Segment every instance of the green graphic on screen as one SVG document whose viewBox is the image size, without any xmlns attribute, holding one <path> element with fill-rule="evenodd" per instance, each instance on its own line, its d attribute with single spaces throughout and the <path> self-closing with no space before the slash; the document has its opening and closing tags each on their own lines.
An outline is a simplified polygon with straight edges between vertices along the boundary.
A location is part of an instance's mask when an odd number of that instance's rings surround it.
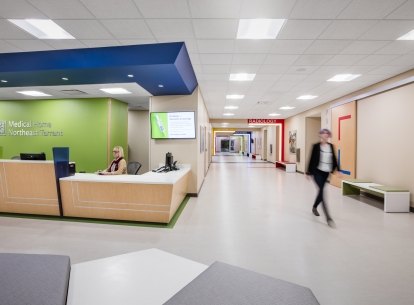
<svg viewBox="0 0 414 305">
<path fill-rule="evenodd" d="M 151 113 L 151 128 L 152 138 L 161 139 L 167 139 L 168 137 L 168 113 Z"/>
</svg>

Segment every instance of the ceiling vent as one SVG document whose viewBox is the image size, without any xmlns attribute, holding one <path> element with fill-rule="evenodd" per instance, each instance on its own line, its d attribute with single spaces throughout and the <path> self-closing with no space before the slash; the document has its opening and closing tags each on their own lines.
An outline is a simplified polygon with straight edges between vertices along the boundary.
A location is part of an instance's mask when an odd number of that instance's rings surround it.
<svg viewBox="0 0 414 305">
<path fill-rule="evenodd" d="M 269 105 L 272 103 L 269 101 L 259 101 L 258 100 L 257 105 Z"/>
<path fill-rule="evenodd" d="M 65 94 L 72 95 L 87 95 L 87 93 L 86 92 L 75 89 L 69 89 L 65 90 L 61 90 L 59 91 Z"/>
</svg>

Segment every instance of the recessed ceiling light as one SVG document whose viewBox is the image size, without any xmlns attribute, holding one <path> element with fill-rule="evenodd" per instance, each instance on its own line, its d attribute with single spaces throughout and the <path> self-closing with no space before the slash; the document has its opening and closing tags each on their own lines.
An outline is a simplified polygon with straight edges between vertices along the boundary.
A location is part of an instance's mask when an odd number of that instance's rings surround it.
<svg viewBox="0 0 414 305">
<path fill-rule="evenodd" d="M 288 106 L 282 106 L 284 107 L 280 107 L 279 109 L 284 110 L 290 110 L 295 108 L 296 107 Z"/>
<path fill-rule="evenodd" d="M 283 26 L 286 20 L 284 19 L 240 19 L 238 27 L 237 39 L 275 39 Z"/>
<path fill-rule="evenodd" d="M 309 95 L 303 95 L 296 98 L 299 100 L 309 100 L 317 98 L 319 96 Z"/>
<path fill-rule="evenodd" d="M 224 116 L 234 116 L 234 114 L 232 113 L 223 113 Z"/>
<path fill-rule="evenodd" d="M 76 39 L 72 35 L 67 32 L 57 24 L 53 21 L 49 19 L 7 19 L 12 23 L 24 30 L 28 32 L 32 35 L 40 39 Z"/>
<path fill-rule="evenodd" d="M 362 75 L 360 74 L 338 74 L 336 75 L 326 81 L 337 82 L 342 82 L 351 81 L 356 78 Z"/>
<path fill-rule="evenodd" d="M 135 75 L 131 74 L 126 75 L 130 78 L 135 77 L 133 76 Z"/>
<path fill-rule="evenodd" d="M 38 97 L 45 96 L 52 96 L 43 92 L 37 91 L 32 91 L 28 90 L 30 91 L 18 91 L 16 92 L 27 96 L 34 96 Z"/>
<path fill-rule="evenodd" d="M 5 80 L 1 80 L 2 83 L 7 83 L 9 81 Z"/>
<path fill-rule="evenodd" d="M 270 113 L 269 116 L 280 116 L 280 114 L 276 113 Z"/>
<path fill-rule="evenodd" d="M 68 78 L 64 77 L 60 78 L 65 81 L 68 81 Z"/>
<path fill-rule="evenodd" d="M 112 94 L 131 94 L 131 92 L 123 88 L 106 88 L 102 89 L 98 89 L 100 90 L 107 93 Z"/>
<path fill-rule="evenodd" d="M 409 32 L 405 34 L 398 38 L 396 39 L 399 40 L 414 40 L 414 29 Z"/>
<path fill-rule="evenodd" d="M 234 100 L 239 99 L 243 99 L 244 97 L 244 95 L 232 94 L 228 95 L 226 95 L 226 99 L 232 99 Z"/>
<path fill-rule="evenodd" d="M 231 81 L 253 81 L 255 77 L 256 74 L 242 73 L 231 73 L 229 79 Z"/>
<path fill-rule="evenodd" d="M 165 86 L 161 84 L 158 85 L 159 88 L 163 88 Z"/>
<path fill-rule="evenodd" d="M 230 110 L 234 110 L 240 108 L 237 106 L 225 106 L 224 109 Z"/>
</svg>

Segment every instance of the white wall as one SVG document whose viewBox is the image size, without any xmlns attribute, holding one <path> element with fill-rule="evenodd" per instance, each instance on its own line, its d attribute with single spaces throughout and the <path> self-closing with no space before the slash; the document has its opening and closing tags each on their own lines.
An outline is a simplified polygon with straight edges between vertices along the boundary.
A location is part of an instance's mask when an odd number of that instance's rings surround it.
<svg viewBox="0 0 414 305">
<path fill-rule="evenodd" d="M 149 148 L 150 134 L 149 111 L 128 111 L 128 145 L 129 155 L 128 153 L 129 161 L 136 161 L 141 162 L 142 166 L 139 172 L 141 174 L 149 171 L 150 168 L 149 163 Z"/>
<path fill-rule="evenodd" d="M 277 160 L 277 147 L 276 143 L 277 139 L 276 129 L 276 125 L 271 125 L 267 127 L 266 126 L 267 132 L 267 161 L 269 161 L 275 163 Z M 270 151 L 270 145 L 272 145 L 272 154 Z"/>
<path fill-rule="evenodd" d="M 314 144 L 320 141 L 319 134 L 319 132 L 321 128 L 321 117 L 306 117 L 305 122 L 306 126 L 305 135 L 305 147 L 304 151 L 300 150 L 300 158 L 302 162 L 302 158 L 303 159 L 305 163 L 305 168 L 309 162 L 312 149 L 313 145 Z"/>
<path fill-rule="evenodd" d="M 196 139 L 158 140 L 150 140 L 150 168 L 157 168 L 160 163 L 165 164 L 165 154 L 170 151 L 175 159 L 178 163 L 191 165 L 191 170 L 188 189 L 188 193 L 198 194 L 203 182 L 205 173 L 209 163 L 209 158 L 205 157 L 206 151 L 200 153 L 200 126 L 206 127 L 206 135 L 211 129 L 207 112 L 201 95 L 197 87 L 191 95 L 163 96 L 157 96 L 151 97 L 150 104 L 150 112 L 157 112 L 184 111 L 194 111 L 196 114 Z"/>
<path fill-rule="evenodd" d="M 413 202 L 414 186 L 414 160 L 413 158 L 414 146 L 413 136 L 414 124 L 413 116 L 414 112 L 414 84 L 412 84 L 392 90 L 361 100 L 357 102 L 357 178 L 368 179 L 381 184 L 405 188 L 411 192 L 411 202 Z"/>
</svg>

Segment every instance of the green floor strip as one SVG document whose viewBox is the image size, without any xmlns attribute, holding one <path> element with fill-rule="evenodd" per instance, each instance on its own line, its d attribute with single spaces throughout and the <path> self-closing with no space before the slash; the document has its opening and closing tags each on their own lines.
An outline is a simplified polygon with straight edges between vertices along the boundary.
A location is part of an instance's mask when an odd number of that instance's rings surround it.
<svg viewBox="0 0 414 305">
<path fill-rule="evenodd" d="M 167 228 L 172 229 L 175 225 L 190 198 L 191 197 L 186 196 L 182 202 L 171 220 L 168 224 L 161 223 L 145 222 L 126 221 L 118 220 L 94 219 L 89 218 L 69 217 L 62 217 L 42 215 L 24 214 L 6 213 L 0 212 L 0 217 L 21 218 L 31 219 L 48 220 L 56 221 L 75 222 L 91 223 L 102 224 L 117 225 L 132 226 L 144 227 Z"/>
</svg>

